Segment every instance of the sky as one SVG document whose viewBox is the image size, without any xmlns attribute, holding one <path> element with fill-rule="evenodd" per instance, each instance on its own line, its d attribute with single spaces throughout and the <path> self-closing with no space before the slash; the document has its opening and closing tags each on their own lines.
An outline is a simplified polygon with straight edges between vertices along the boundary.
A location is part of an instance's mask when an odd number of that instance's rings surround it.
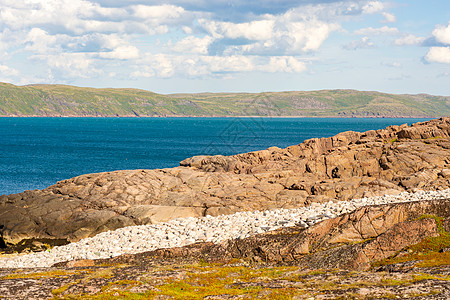
<svg viewBox="0 0 450 300">
<path fill-rule="evenodd" d="M 167 1 L 115 0 L 0 0 L 0 81 L 21 85 L 43 83 L 97 87 L 138 88 L 160 93 L 303 91 L 326 89 L 351 89 L 413 94 L 422 93 L 450 96 L 450 0 L 394 0 L 390 1 L 334 0 L 171 0 Z"/>
</svg>

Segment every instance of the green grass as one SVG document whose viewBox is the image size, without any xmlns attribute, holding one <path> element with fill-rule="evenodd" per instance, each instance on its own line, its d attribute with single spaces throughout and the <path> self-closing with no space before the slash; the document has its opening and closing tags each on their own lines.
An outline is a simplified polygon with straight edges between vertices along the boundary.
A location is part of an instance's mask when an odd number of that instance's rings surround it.
<svg viewBox="0 0 450 300">
<path fill-rule="evenodd" d="M 137 89 L 103 89 L 87 88 L 64 85 L 40 85 L 18 86 L 0 82 L 0 116 L 126 116 L 262 116 L 310 116 L 322 117 L 329 116 L 354 117 L 408 116 L 423 117 L 434 117 L 450 115 L 450 97 L 446 97 L 426 95 L 397 95 L 374 92 L 366 92 L 351 90 L 325 90 L 305 92 L 298 91 L 286 92 L 244 93 L 212 93 L 163 95 Z"/>
</svg>

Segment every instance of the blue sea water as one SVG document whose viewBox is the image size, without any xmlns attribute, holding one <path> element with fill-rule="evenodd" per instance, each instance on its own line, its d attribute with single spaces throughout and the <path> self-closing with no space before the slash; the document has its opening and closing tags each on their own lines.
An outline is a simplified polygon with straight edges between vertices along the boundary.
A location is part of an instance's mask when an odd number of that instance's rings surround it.
<svg viewBox="0 0 450 300">
<path fill-rule="evenodd" d="M 346 130 L 363 131 L 384 128 L 390 125 L 411 124 L 425 119 L 363 118 L 184 118 L 0 118 L 0 195 L 21 192 L 25 190 L 45 188 L 61 180 L 83 174 L 124 169 L 148 169 L 174 167 L 182 160 L 188 157 L 205 154 L 211 155 L 218 154 L 227 155 L 263 149 L 273 146 L 283 147 L 298 144 L 308 138 L 331 136 Z"/>
</svg>

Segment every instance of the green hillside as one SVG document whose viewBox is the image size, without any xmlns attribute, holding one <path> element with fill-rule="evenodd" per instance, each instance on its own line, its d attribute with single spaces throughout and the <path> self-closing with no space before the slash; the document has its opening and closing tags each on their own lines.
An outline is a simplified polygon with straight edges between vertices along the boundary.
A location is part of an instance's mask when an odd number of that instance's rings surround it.
<svg viewBox="0 0 450 300">
<path fill-rule="evenodd" d="M 104 89 L 86 88 L 64 85 L 39 85 L 17 86 L 5 83 L 0 83 L 0 116 L 156 116 L 315 116 L 319 117 L 344 116 L 372 117 L 376 116 L 431 117 L 450 116 L 450 97 L 421 94 L 417 95 L 399 95 L 374 92 L 367 92 L 351 90 L 326 90 L 307 92 L 228 93 L 175 94 L 167 95 L 158 94 L 143 90 L 135 89 Z"/>
</svg>

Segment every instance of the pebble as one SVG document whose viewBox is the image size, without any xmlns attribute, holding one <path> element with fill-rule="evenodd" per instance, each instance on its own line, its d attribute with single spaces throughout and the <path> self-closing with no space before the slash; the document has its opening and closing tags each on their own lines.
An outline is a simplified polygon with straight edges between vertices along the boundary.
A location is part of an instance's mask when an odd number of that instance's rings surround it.
<svg viewBox="0 0 450 300">
<path fill-rule="evenodd" d="M 208 216 L 200 218 L 179 218 L 163 223 L 127 227 L 101 233 L 95 236 L 62 246 L 55 247 L 47 251 L 20 255 L 0 257 L 0 268 L 20 268 L 49 267 L 56 263 L 71 260 L 109 258 L 127 253 L 130 254 L 150 251 L 160 248 L 167 248 L 183 246 L 198 242 L 207 242 L 220 243 L 230 239 L 243 239 L 252 235 L 278 229 L 282 227 L 298 226 L 304 228 L 326 219 L 350 212 L 362 206 L 402 202 L 450 198 L 450 189 L 439 191 L 421 191 L 414 193 L 403 193 L 396 195 L 388 195 L 344 201 L 332 201 L 325 203 L 313 203 L 309 206 L 293 209 L 281 209 L 247 212 L 240 212 L 230 215 L 222 215 L 215 217 Z"/>
</svg>

